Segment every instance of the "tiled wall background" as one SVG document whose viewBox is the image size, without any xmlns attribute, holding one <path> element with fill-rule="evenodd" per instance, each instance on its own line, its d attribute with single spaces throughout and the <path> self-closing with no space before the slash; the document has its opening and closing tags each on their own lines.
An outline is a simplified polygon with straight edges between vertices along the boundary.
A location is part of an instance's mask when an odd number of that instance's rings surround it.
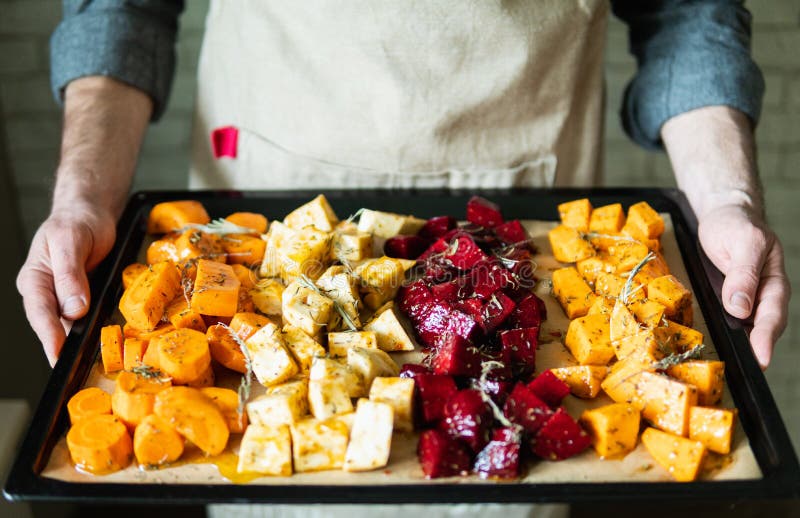
<svg viewBox="0 0 800 518">
<path fill-rule="evenodd" d="M 787 267 L 796 295 L 791 307 L 790 326 L 781 341 L 767 376 L 796 445 L 800 445 L 800 380 L 795 375 L 796 366 L 800 364 L 800 234 L 797 230 L 800 213 L 800 57 L 800 4 L 795 0 L 755 0 L 747 3 L 754 16 L 753 52 L 766 77 L 767 87 L 763 117 L 758 129 L 759 164 L 767 194 L 769 218 L 786 246 Z M 53 170 L 57 162 L 61 112 L 50 96 L 48 84 L 48 38 L 60 16 L 60 2 L 56 0 L 0 0 L 0 129 L 5 131 L 8 160 L 12 176 L 11 187 L 16 190 L 24 239 L 28 240 L 47 211 Z M 182 18 L 178 49 L 179 63 L 170 106 L 162 121 L 150 129 L 141 158 L 135 188 L 179 188 L 183 186 L 187 168 L 194 76 L 207 0 L 187 0 L 187 9 Z M 645 152 L 628 141 L 621 128 L 616 114 L 624 85 L 635 70 L 635 63 L 627 53 L 627 28 L 615 19 L 610 22 L 607 55 L 608 96 L 606 170 L 609 184 L 641 186 L 649 185 L 666 186 L 674 185 L 668 160 L 664 155 Z"/>
</svg>

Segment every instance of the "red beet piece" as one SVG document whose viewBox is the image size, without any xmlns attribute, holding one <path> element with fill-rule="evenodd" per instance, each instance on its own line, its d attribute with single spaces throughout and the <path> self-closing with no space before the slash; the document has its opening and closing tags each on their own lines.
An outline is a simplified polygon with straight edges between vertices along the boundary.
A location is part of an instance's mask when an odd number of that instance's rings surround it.
<svg viewBox="0 0 800 518">
<path fill-rule="evenodd" d="M 580 453 L 590 446 L 591 439 L 575 420 L 561 407 L 541 428 L 535 437 L 533 449 L 534 453 L 543 459 L 554 460 L 561 460 L 571 457 Z"/>
<path fill-rule="evenodd" d="M 438 301 L 428 303 L 421 309 L 417 315 L 410 315 L 415 324 L 415 329 L 421 342 L 426 346 L 431 347 L 435 346 L 437 339 L 445 333 L 448 327 L 450 321 L 449 317 L 452 312 L 452 308 L 447 303 Z"/>
<path fill-rule="evenodd" d="M 546 310 L 544 302 L 534 294 L 530 293 L 518 301 L 515 309 L 508 318 L 509 325 L 513 328 L 539 327 L 544 319 L 546 319 Z"/>
<path fill-rule="evenodd" d="M 487 298 L 496 292 L 514 284 L 514 280 L 512 272 L 503 266 L 499 260 L 495 258 L 490 258 L 476 264 L 470 271 L 467 276 L 475 294 L 483 298 Z"/>
<path fill-rule="evenodd" d="M 473 452 L 479 452 L 489 441 L 491 427 L 493 423 L 493 415 L 490 407 L 483 399 L 479 391 L 471 389 L 464 389 L 451 396 L 444 408 L 444 419 L 441 423 L 441 428 L 445 430 L 451 437 L 459 439 L 469 446 Z"/>
<path fill-rule="evenodd" d="M 421 410 L 421 416 L 424 423 L 431 424 L 441 420 L 444 416 L 444 405 L 458 390 L 452 377 L 444 375 L 428 374 L 418 374 L 414 377 L 416 390 L 418 398 L 418 406 Z"/>
<path fill-rule="evenodd" d="M 501 214 L 499 206 L 490 201 L 478 196 L 473 196 L 467 203 L 466 215 L 467 221 L 479 226 L 491 228 L 503 224 L 504 220 Z"/>
<path fill-rule="evenodd" d="M 434 373 L 443 375 L 476 377 L 480 375 L 481 365 L 481 356 L 479 350 L 469 341 L 453 333 L 448 333 L 439 337 L 435 345 L 435 351 L 432 358 L 432 366 Z"/>
<path fill-rule="evenodd" d="M 432 285 L 430 289 L 435 299 L 443 301 L 451 304 L 459 302 L 462 299 L 471 296 L 471 287 L 467 284 L 466 279 L 460 277 L 455 279 L 437 284 Z"/>
<path fill-rule="evenodd" d="M 541 400 L 527 388 L 522 382 L 516 384 L 506 400 L 504 407 L 504 415 L 513 422 L 521 426 L 527 431 L 534 434 L 544 425 L 554 413 L 546 403 Z"/>
<path fill-rule="evenodd" d="M 470 236 L 466 235 L 459 235 L 453 239 L 451 245 L 444 253 L 443 258 L 447 260 L 460 270 L 465 271 L 472 269 L 478 263 L 489 258 Z"/>
<path fill-rule="evenodd" d="M 468 471 L 470 466 L 470 455 L 465 445 L 450 437 L 445 432 L 433 429 L 424 431 L 420 436 L 417 453 L 423 472 L 428 479 L 434 478 L 459 475 Z"/>
<path fill-rule="evenodd" d="M 508 244 L 525 243 L 526 245 L 530 237 L 523 227 L 520 221 L 515 219 L 508 221 L 493 228 L 495 234 L 503 243 Z"/>
<path fill-rule="evenodd" d="M 421 261 L 428 260 L 431 256 L 435 256 L 443 253 L 450 245 L 452 240 L 460 231 L 456 228 L 455 228 L 448 231 L 427 248 L 418 258 Z"/>
<path fill-rule="evenodd" d="M 401 367 L 399 375 L 402 378 L 410 378 L 415 379 L 418 375 L 427 374 L 431 374 L 431 372 L 428 368 L 423 365 L 418 364 L 406 363 Z"/>
<path fill-rule="evenodd" d="M 470 297 L 459 300 L 455 303 L 455 307 L 468 315 L 477 321 L 481 320 L 484 303 L 482 299 L 475 297 Z"/>
<path fill-rule="evenodd" d="M 513 382 L 499 379 L 492 379 L 487 377 L 487 378 L 470 379 L 470 387 L 477 390 L 480 390 L 490 396 L 492 399 L 498 406 L 502 407 L 513 385 Z"/>
<path fill-rule="evenodd" d="M 500 428 L 495 431 L 491 440 L 484 449 L 479 452 L 473 465 L 473 471 L 483 478 L 500 478 L 504 479 L 515 478 L 519 476 L 520 453 L 521 447 L 521 438 L 519 432 L 511 428 Z"/>
<path fill-rule="evenodd" d="M 420 230 L 418 234 L 421 238 L 433 241 L 442 237 L 447 234 L 447 232 L 457 227 L 457 222 L 455 218 L 451 216 L 438 216 L 428 219 L 427 221 Z"/>
<path fill-rule="evenodd" d="M 384 245 L 384 253 L 388 256 L 393 258 L 410 259 L 416 259 L 426 250 L 428 243 L 426 240 L 418 236 L 399 235 L 388 239 Z"/>
<path fill-rule="evenodd" d="M 532 392 L 551 407 L 555 409 L 561 405 L 563 399 L 570 393 L 570 389 L 568 385 L 557 377 L 548 369 L 539 375 L 532 381 L 527 386 Z"/>
<path fill-rule="evenodd" d="M 503 348 L 509 351 L 512 363 L 525 367 L 525 370 L 532 371 L 535 367 L 536 349 L 538 345 L 538 339 L 539 327 L 528 327 L 502 331 L 499 334 L 501 342 Z"/>
<path fill-rule="evenodd" d="M 427 308 L 427 305 L 434 300 L 428 285 L 424 280 L 421 279 L 405 285 L 401 286 L 398 292 L 397 300 L 399 309 L 405 313 L 413 320 L 417 320 L 424 312 Z"/>
<path fill-rule="evenodd" d="M 504 323 L 516 308 L 516 303 L 500 290 L 492 295 L 489 299 L 485 301 L 482 310 L 482 314 L 479 323 L 482 327 L 485 333 L 489 334 L 495 329 Z"/>
</svg>

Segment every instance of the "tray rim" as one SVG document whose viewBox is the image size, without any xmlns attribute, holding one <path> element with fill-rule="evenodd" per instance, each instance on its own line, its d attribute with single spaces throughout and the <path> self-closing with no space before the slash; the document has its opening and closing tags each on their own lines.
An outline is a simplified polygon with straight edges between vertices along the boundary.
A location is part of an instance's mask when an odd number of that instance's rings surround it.
<svg viewBox="0 0 800 518">
<path fill-rule="evenodd" d="M 800 498 L 800 464 L 764 376 L 752 354 L 743 324 L 723 311 L 720 296 L 722 275 L 697 245 L 696 220 L 684 194 L 677 189 L 616 187 L 608 188 L 525 188 L 478 190 L 398 190 L 394 189 L 273 191 L 139 191 L 131 195 L 117 226 L 117 243 L 91 276 L 92 306 L 87 316 L 75 323 L 43 393 L 8 476 L 3 491 L 6 498 L 13 501 L 39 501 L 182 504 L 233 503 L 309 503 L 309 496 L 317 503 L 594 502 L 689 499 L 694 500 L 731 500 L 777 498 Z M 545 483 L 535 484 L 515 482 L 491 484 L 462 482 L 425 484 L 336 486 L 287 484 L 269 485 L 70 483 L 39 476 L 66 425 L 65 398 L 86 379 L 97 349 L 95 336 L 103 320 L 107 300 L 116 296 L 120 287 L 114 281 L 123 261 L 141 242 L 133 237 L 143 234 L 142 210 L 157 202 L 187 198 L 209 202 L 241 199 L 308 200 L 323 191 L 335 206 L 337 200 L 379 196 L 407 198 L 422 197 L 464 198 L 476 194 L 488 197 L 538 197 L 551 203 L 584 197 L 616 197 L 624 204 L 643 199 L 671 213 L 678 243 L 687 270 L 703 312 L 718 351 L 726 363 L 726 376 L 744 429 L 763 476 L 752 480 L 706 481 L 683 484 L 669 482 Z"/>
</svg>

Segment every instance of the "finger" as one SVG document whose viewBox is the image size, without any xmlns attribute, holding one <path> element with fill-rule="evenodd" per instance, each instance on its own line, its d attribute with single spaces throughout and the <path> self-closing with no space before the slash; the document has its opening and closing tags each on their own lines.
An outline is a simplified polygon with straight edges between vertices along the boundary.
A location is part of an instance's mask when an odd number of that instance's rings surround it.
<svg viewBox="0 0 800 518">
<path fill-rule="evenodd" d="M 743 235 L 738 235 L 731 244 L 730 259 L 723 284 L 722 289 L 723 306 L 732 316 L 743 319 L 748 317 L 752 314 L 767 253 L 771 245 L 768 238 L 763 231 L 755 227 L 741 231 Z"/>
<path fill-rule="evenodd" d="M 79 318 L 85 315 L 88 309 L 89 289 L 86 267 L 87 259 L 92 247 L 91 236 L 80 229 L 64 228 L 56 235 L 48 236 L 48 245 L 56 297 L 61 315 L 72 320 Z"/>
<path fill-rule="evenodd" d="M 775 344 L 787 326 L 788 320 L 788 302 L 791 290 L 783 268 L 782 254 L 778 246 L 771 251 L 766 263 L 753 320 L 753 327 L 750 333 L 750 341 L 755 355 L 762 369 L 766 369 L 770 363 Z"/>
<path fill-rule="evenodd" d="M 65 329 L 58 316 L 59 312 L 58 304 L 53 288 L 52 277 L 48 271 L 25 265 L 18 275 L 17 282 L 17 287 L 23 298 L 23 305 L 28 321 L 42 344 L 44 351 L 51 366 L 55 365 L 66 337 Z"/>
</svg>

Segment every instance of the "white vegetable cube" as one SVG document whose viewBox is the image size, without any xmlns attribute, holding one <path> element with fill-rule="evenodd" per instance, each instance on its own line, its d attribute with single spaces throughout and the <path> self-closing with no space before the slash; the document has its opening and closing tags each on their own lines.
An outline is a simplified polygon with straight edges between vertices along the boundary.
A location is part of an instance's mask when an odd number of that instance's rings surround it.
<svg viewBox="0 0 800 518">
<path fill-rule="evenodd" d="M 365 305 L 373 310 L 377 309 L 390 300 L 394 298 L 405 277 L 405 270 L 403 265 L 399 260 L 385 256 L 378 259 L 364 263 L 355 270 L 361 281 L 361 289 Z"/>
<path fill-rule="evenodd" d="M 281 315 L 282 295 L 284 291 L 284 287 L 280 280 L 270 278 L 260 280 L 249 292 L 254 304 L 259 311 L 267 315 Z"/>
<path fill-rule="evenodd" d="M 379 237 L 386 238 L 390 238 L 400 234 L 405 234 L 412 235 L 417 233 L 427 221 L 415 217 L 386 212 L 364 209 L 361 214 L 359 219 L 358 230 L 362 232 L 367 232 Z"/>
<path fill-rule="evenodd" d="M 415 345 L 402 323 L 396 309 L 391 306 L 379 313 L 362 328 L 366 331 L 371 331 L 375 333 L 377 340 L 377 344 L 380 349 L 390 352 L 395 351 L 414 351 Z"/>
<path fill-rule="evenodd" d="M 348 354 L 348 350 L 354 347 L 361 347 L 369 349 L 378 349 L 378 344 L 376 334 L 372 331 L 360 331 L 356 332 L 337 332 L 328 334 L 328 351 L 330 356 L 334 358 L 346 358 Z"/>
<path fill-rule="evenodd" d="M 285 424 L 291 424 L 299 420 L 308 414 L 308 379 L 301 378 L 286 382 L 269 388 L 266 393 L 252 399 L 247 405 L 248 418 L 251 423 L 264 425 Z"/>
<path fill-rule="evenodd" d="M 363 378 L 357 373 L 347 364 L 330 358 L 320 358 L 318 357 L 313 360 L 309 375 L 310 380 L 321 380 L 333 378 L 341 378 L 344 382 L 350 397 L 354 398 L 366 396 L 368 392 L 365 387 Z"/>
<path fill-rule="evenodd" d="M 322 231 L 329 232 L 338 224 L 339 220 L 326 198 L 321 194 L 309 202 L 297 208 L 285 217 L 284 223 L 290 227 L 296 229 L 302 229 L 309 226 L 314 227 Z"/>
<path fill-rule="evenodd" d="M 285 300 L 282 310 L 283 323 L 299 328 L 310 336 L 317 336 L 321 330 L 329 325 L 334 311 L 332 300 L 310 289 L 300 288 L 297 295 Z"/>
<path fill-rule="evenodd" d="M 309 401 L 311 412 L 316 419 L 323 420 L 339 414 L 345 414 L 353 412 L 353 406 L 344 379 L 340 377 L 335 378 L 319 379 L 309 381 Z"/>
<path fill-rule="evenodd" d="M 339 469 L 343 466 L 350 432 L 349 428 L 345 422 L 335 417 L 322 421 L 313 418 L 305 419 L 296 423 L 291 426 L 292 447 L 294 468 L 296 472 L 302 472 Z"/>
<path fill-rule="evenodd" d="M 294 237 L 296 232 L 279 221 L 272 221 L 266 239 L 267 243 L 264 258 L 260 270 L 261 277 L 276 277 L 280 276 L 282 272 L 283 252 L 284 245 Z"/>
<path fill-rule="evenodd" d="M 297 361 L 300 368 L 304 372 L 309 370 L 314 357 L 326 355 L 324 347 L 318 342 L 299 328 L 291 325 L 286 325 L 283 329 L 283 336 L 285 342 Z"/>
<path fill-rule="evenodd" d="M 291 282 L 300 275 L 304 275 L 312 279 L 319 277 L 323 272 L 329 251 L 330 241 L 330 234 L 319 231 L 311 227 L 307 227 L 299 231 L 282 245 L 281 252 L 283 261 L 281 265 L 281 278 L 286 282 Z"/>
<path fill-rule="evenodd" d="M 373 238 L 371 234 L 357 231 L 353 232 L 344 232 L 338 231 L 334 233 L 332 240 L 331 251 L 332 257 L 342 263 L 349 263 L 362 260 L 371 256 L 373 247 Z"/>
<path fill-rule="evenodd" d="M 238 473 L 257 473 L 265 475 L 284 476 L 292 476 L 292 447 L 290 427 L 284 424 L 274 425 L 251 424 L 247 428 L 242 438 L 239 450 L 239 460 L 237 469 Z"/>
<path fill-rule="evenodd" d="M 280 330 L 273 323 L 268 323 L 246 340 L 245 344 L 249 354 L 253 372 L 260 383 L 266 386 L 277 385 L 293 377 L 299 372 L 299 368 L 283 340 Z"/>
<path fill-rule="evenodd" d="M 360 347 L 355 347 L 348 350 L 347 363 L 351 370 L 362 378 L 365 390 L 369 393 L 370 388 L 373 381 L 376 377 L 391 377 L 398 376 L 399 372 L 399 368 L 392 358 L 385 352 L 379 349 L 368 349 Z"/>
<path fill-rule="evenodd" d="M 377 402 L 389 404 L 394 409 L 394 426 L 397 431 L 413 431 L 414 427 L 413 417 L 414 413 L 414 390 L 415 384 L 413 378 L 389 377 L 376 377 L 373 381 L 369 394 L 369 399 Z"/>
<path fill-rule="evenodd" d="M 359 315 L 359 311 L 361 307 L 361 301 L 358 290 L 358 280 L 347 272 L 343 266 L 337 265 L 329 268 L 316 282 L 317 287 L 321 290 L 323 294 L 337 303 L 345 311 L 356 328 L 360 328 L 361 324 Z M 343 330 L 350 328 L 342 325 Z"/>
<path fill-rule="evenodd" d="M 388 404 L 360 398 L 357 408 L 343 467 L 344 471 L 365 471 L 372 470 L 386 466 L 389 458 L 393 428 L 393 407 Z"/>
</svg>

